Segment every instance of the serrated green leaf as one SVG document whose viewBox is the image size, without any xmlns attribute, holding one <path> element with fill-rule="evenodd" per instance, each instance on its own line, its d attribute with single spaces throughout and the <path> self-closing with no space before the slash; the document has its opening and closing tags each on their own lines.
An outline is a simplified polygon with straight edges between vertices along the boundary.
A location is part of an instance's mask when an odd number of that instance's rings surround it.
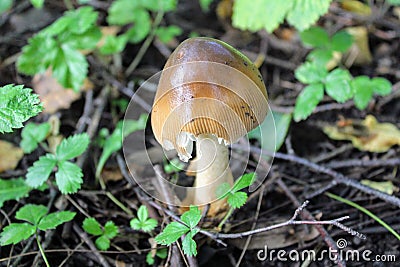
<svg viewBox="0 0 400 267">
<path fill-rule="evenodd" d="M 63 33 L 58 36 L 59 42 L 63 43 L 63 44 L 67 45 L 76 50 L 91 50 L 95 48 L 102 36 L 101 30 L 97 26 L 93 26 L 84 33 L 82 34 L 73 33 L 66 31 L 68 32 Z"/>
<path fill-rule="evenodd" d="M 314 83 L 321 82 L 325 79 L 328 74 L 327 70 L 324 68 L 322 68 L 316 64 L 312 62 L 306 62 L 297 68 L 295 72 L 295 77 L 301 82 L 305 84 L 310 84 Z"/>
<path fill-rule="evenodd" d="M 181 220 L 188 225 L 190 229 L 196 227 L 199 222 L 201 218 L 201 213 L 197 206 L 190 206 L 190 209 L 181 215 Z"/>
<path fill-rule="evenodd" d="M 233 10 L 232 21 L 233 26 L 243 30 L 249 30 L 254 32 L 262 29 L 266 29 L 270 33 L 278 27 L 280 23 L 282 23 L 288 11 L 292 9 L 295 1 L 279 1 L 261 0 L 257 0 L 251 1 L 251 3 L 247 0 L 234 0 Z"/>
<path fill-rule="evenodd" d="M 30 186 L 36 188 L 40 186 L 48 179 L 50 175 L 57 163 L 57 161 L 53 154 L 46 154 L 45 156 L 41 156 L 29 169 L 28 167 L 28 172 L 26 176 L 26 183 Z"/>
<path fill-rule="evenodd" d="M 232 191 L 233 193 L 239 191 L 244 188 L 249 187 L 256 179 L 256 173 L 248 173 L 241 176 L 241 177 L 236 180 L 232 188 Z"/>
<path fill-rule="evenodd" d="M 82 182 L 83 184 L 83 178 L 82 180 L 83 174 L 81 168 L 75 164 L 67 161 L 63 162 L 59 162 L 58 165 L 58 170 L 55 175 L 56 179 L 56 183 L 58 187 L 62 194 L 68 194 L 77 192 L 81 187 Z"/>
<path fill-rule="evenodd" d="M 392 86 L 391 82 L 384 78 L 378 77 L 371 79 L 371 81 L 372 85 L 374 93 L 375 93 L 382 96 L 389 95 L 392 90 Z"/>
<path fill-rule="evenodd" d="M 320 16 L 321 16 L 328 12 L 329 7 L 332 0 L 294 0 L 294 4 L 288 12 L 287 17 L 287 21 L 298 30 L 302 31 L 308 28 L 318 20 Z M 278 1 L 284 4 L 288 5 L 287 1 Z"/>
<path fill-rule="evenodd" d="M 300 33 L 300 37 L 303 43 L 306 45 L 313 47 L 323 47 L 328 45 L 330 41 L 328 33 L 322 28 L 320 27 L 312 27 Z"/>
<path fill-rule="evenodd" d="M 78 92 L 83 84 L 85 78 L 86 78 L 88 70 L 88 64 L 86 60 L 85 56 L 68 44 L 63 44 L 57 49 L 57 53 L 52 63 L 52 68 L 53 72 L 52 74 L 57 80 L 64 88 L 71 88 L 75 91 Z"/>
<path fill-rule="evenodd" d="M 191 233 L 188 233 L 185 237 L 182 242 L 182 248 L 185 255 L 190 256 L 196 256 L 197 254 L 197 247 L 196 243 L 193 239 Z"/>
<path fill-rule="evenodd" d="M 40 8 L 39 9 L 43 7 L 44 1 L 45 0 L 30 0 L 31 4 L 36 8 Z"/>
<path fill-rule="evenodd" d="M 133 16 L 132 15 L 137 8 L 141 8 L 138 1 L 126 0 L 116 0 L 118 1 L 113 1 L 109 9 L 108 8 L 108 13 L 107 22 L 111 25 L 125 25 L 129 23 L 134 22 Z"/>
<path fill-rule="evenodd" d="M 148 218 L 150 219 L 145 220 L 147 221 L 141 222 L 141 230 L 143 230 L 145 232 L 151 232 L 156 227 L 158 223 L 157 220 L 156 220 L 152 218 Z"/>
<path fill-rule="evenodd" d="M 38 146 L 38 143 L 42 142 L 45 139 L 49 132 L 50 128 L 50 124 L 46 122 L 46 123 L 39 124 L 31 123 L 26 124 L 21 133 L 22 141 L 21 139 L 20 145 L 24 152 L 26 153 L 30 153 L 35 150 Z"/>
<path fill-rule="evenodd" d="M 26 204 L 17 211 L 16 214 L 15 218 L 19 220 L 23 220 L 32 223 L 33 225 L 37 225 L 44 215 L 46 215 L 48 211 L 47 207 L 40 205 L 30 204 Z"/>
<path fill-rule="evenodd" d="M 172 222 L 166 226 L 162 232 L 155 237 L 156 244 L 157 243 L 163 245 L 169 245 L 176 241 L 183 235 L 187 233 L 190 229 L 186 226 L 178 222 Z"/>
<path fill-rule="evenodd" d="M 109 239 L 105 236 L 103 235 L 99 237 L 95 240 L 95 244 L 98 249 L 101 250 L 105 251 L 109 249 L 110 247 L 110 239 Z"/>
<path fill-rule="evenodd" d="M 75 212 L 65 211 L 59 211 L 61 212 L 57 212 L 51 213 L 43 217 L 40 221 L 38 225 L 39 229 L 44 231 L 50 229 L 54 229 L 59 225 L 72 220 L 76 214 Z"/>
<path fill-rule="evenodd" d="M 69 160 L 79 156 L 80 155 L 86 150 L 89 144 L 90 140 L 89 136 L 85 133 L 81 134 L 76 134 L 67 138 L 68 139 L 63 139 L 61 143 L 57 146 L 56 151 L 57 159 L 60 160 Z"/>
<path fill-rule="evenodd" d="M 361 110 L 365 109 L 372 98 L 373 94 L 373 88 L 370 81 L 369 77 L 365 76 L 358 76 L 352 80 L 351 85 L 354 95 L 354 102 L 356 107 Z"/>
<path fill-rule="evenodd" d="M 128 40 L 127 36 L 126 35 L 122 35 L 120 36 L 107 36 L 105 40 L 103 45 L 101 46 L 99 50 L 101 54 L 105 55 L 109 55 L 118 53 L 122 52 L 125 47 Z"/>
<path fill-rule="evenodd" d="M 333 57 L 333 53 L 331 50 L 327 49 L 314 49 L 314 50 L 310 52 L 307 56 L 307 60 L 311 61 L 317 65 L 321 67 L 326 68 L 326 66 L 328 63 Z"/>
<path fill-rule="evenodd" d="M 318 83 L 317 84 L 313 84 L 306 86 L 297 98 L 296 101 L 294 112 L 294 119 L 295 121 L 299 121 L 307 118 L 313 111 L 318 104 L 323 98 L 324 94 L 324 89 L 322 84 Z"/>
<path fill-rule="evenodd" d="M 158 27 L 155 32 L 155 33 L 160 40 L 160 41 L 164 43 L 168 43 L 170 41 L 175 37 L 181 35 L 183 31 L 182 30 L 181 28 L 175 25 L 170 25 L 172 26 L 164 27 Z"/>
<path fill-rule="evenodd" d="M 345 52 L 350 48 L 353 43 L 353 36 L 343 29 L 332 36 L 332 40 L 331 45 L 332 50 L 340 52 Z"/>
<path fill-rule="evenodd" d="M 346 70 L 338 68 L 330 72 L 326 78 L 325 87 L 326 93 L 335 100 L 340 103 L 343 103 L 348 100 L 353 96 L 353 91 L 350 85 L 351 77 L 350 73 Z"/>
<path fill-rule="evenodd" d="M 101 235 L 103 234 L 103 230 L 102 230 L 100 225 L 98 221 L 94 218 L 85 218 L 85 219 L 82 226 L 84 230 L 85 231 L 90 234 L 96 236 Z"/>
<path fill-rule="evenodd" d="M 15 86 L 11 84 L 0 87 L 0 133 L 8 132 L 12 132 L 12 128 L 19 128 L 24 127 L 22 123 L 32 117 L 37 115 L 43 109 L 37 94 L 32 94 L 32 90 L 28 88 L 23 88 L 23 85 L 19 85 Z"/>
<path fill-rule="evenodd" d="M 12 200 L 18 200 L 23 197 L 26 197 L 28 194 L 32 189 L 31 187 L 27 185 L 27 184 L 23 178 L 15 178 L 13 179 L 0 179 L 0 208 L 2 207 L 5 201 Z"/>
<path fill-rule="evenodd" d="M 104 234 L 107 238 L 111 239 L 117 236 L 117 235 L 119 231 L 117 226 L 111 221 L 107 221 L 104 227 Z"/>
<path fill-rule="evenodd" d="M 134 229 L 135 230 L 141 230 L 142 225 L 141 221 L 138 220 L 140 219 L 135 218 L 131 220 L 130 223 L 130 227 Z"/>
<path fill-rule="evenodd" d="M 233 208 L 239 208 L 245 204 L 248 196 L 247 197 L 247 193 L 243 192 L 234 192 L 236 193 L 229 194 L 227 198 L 227 203 Z"/>
<path fill-rule="evenodd" d="M 10 225 L 6 226 L 0 234 L 0 245 L 3 246 L 11 244 L 16 244 L 31 237 L 35 232 L 36 228 L 32 225 L 27 223 L 11 223 Z"/>
<path fill-rule="evenodd" d="M 58 47 L 57 42 L 52 38 L 43 34 L 37 34 L 28 40 L 28 44 L 22 48 L 22 54 L 18 57 L 17 64 L 17 68 L 19 72 L 29 75 L 33 75 L 37 73 L 41 73 L 45 72 L 52 63 L 57 55 Z"/>
<path fill-rule="evenodd" d="M 141 205 L 138 210 L 137 213 L 138 219 L 143 222 L 144 221 L 146 221 L 148 217 L 148 211 L 146 206 L 142 205 Z"/>
</svg>

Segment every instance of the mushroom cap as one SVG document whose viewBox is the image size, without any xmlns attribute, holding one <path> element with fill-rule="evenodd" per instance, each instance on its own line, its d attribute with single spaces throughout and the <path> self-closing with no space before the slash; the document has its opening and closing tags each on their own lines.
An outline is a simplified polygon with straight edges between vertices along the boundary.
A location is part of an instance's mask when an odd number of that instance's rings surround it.
<svg viewBox="0 0 400 267">
<path fill-rule="evenodd" d="M 161 75 L 154 101 L 151 117 L 152 128 L 156 139 L 165 149 L 176 149 L 181 159 L 186 161 L 191 157 L 192 143 L 199 134 L 213 134 L 226 144 L 233 143 L 257 126 L 264 120 L 268 109 L 266 88 L 261 75 L 259 71 L 249 59 L 231 46 L 219 40 L 201 37 L 187 39 L 181 43 L 171 55 L 166 63 Z"/>
</svg>

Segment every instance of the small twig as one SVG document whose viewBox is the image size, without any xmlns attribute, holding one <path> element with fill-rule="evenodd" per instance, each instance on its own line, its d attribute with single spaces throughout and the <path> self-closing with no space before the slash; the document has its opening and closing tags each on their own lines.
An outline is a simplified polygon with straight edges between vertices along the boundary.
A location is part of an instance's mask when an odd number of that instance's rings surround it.
<svg viewBox="0 0 400 267">
<path fill-rule="evenodd" d="M 361 160 L 353 159 L 342 161 L 333 161 L 326 164 L 324 166 L 335 169 L 337 168 L 350 167 L 380 167 L 384 167 L 399 166 L 400 164 L 400 158 L 392 158 L 390 159 L 383 159 L 365 160 Z"/>
<path fill-rule="evenodd" d="M 272 152 L 253 146 L 248 147 L 243 145 L 233 144 L 231 148 L 235 148 L 243 150 L 249 150 L 253 152 L 266 155 L 300 164 L 309 167 L 309 168 L 321 173 L 324 173 L 330 176 L 334 179 L 331 183 L 331 187 L 337 184 L 343 184 L 357 189 L 363 192 L 368 194 L 373 195 L 381 199 L 398 207 L 400 207 L 400 199 L 396 197 L 377 190 L 370 187 L 362 184 L 359 182 L 329 168 L 319 165 L 308 160 L 304 158 L 299 157 L 295 155 L 291 155 L 279 152 Z M 316 196 L 316 194 L 312 194 L 312 196 Z M 321 193 L 323 192 L 317 191 Z"/>
<path fill-rule="evenodd" d="M 79 119 L 76 126 L 76 130 L 75 133 L 82 133 L 84 130 L 85 125 L 89 125 L 90 121 L 90 115 L 92 111 L 93 107 L 93 90 L 90 90 L 86 92 L 85 103 L 83 113 L 81 117 Z"/>
</svg>

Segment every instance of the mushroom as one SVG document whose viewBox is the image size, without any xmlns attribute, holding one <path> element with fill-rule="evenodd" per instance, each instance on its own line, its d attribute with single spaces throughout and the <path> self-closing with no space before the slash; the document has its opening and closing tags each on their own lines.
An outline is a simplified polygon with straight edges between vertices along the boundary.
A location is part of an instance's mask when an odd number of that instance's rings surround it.
<svg viewBox="0 0 400 267">
<path fill-rule="evenodd" d="M 190 170 L 194 168 L 196 177 L 193 190 L 188 195 L 184 204 L 201 206 L 213 202 L 210 207 L 209 214 L 215 214 L 224 207 L 224 200 L 217 200 L 216 189 L 223 183 L 233 184 L 233 179 L 229 164 L 229 152 L 228 145 L 235 142 L 249 131 L 258 126 L 264 119 L 267 113 L 267 92 L 260 72 L 248 58 L 231 46 L 219 40 L 201 37 L 187 39 L 181 43 L 169 57 L 162 72 L 155 97 L 151 117 L 151 122 L 154 135 L 157 141 L 167 150 L 176 149 L 180 159 L 186 162 L 192 158 L 193 142 L 196 142 L 196 159 L 191 161 Z"/>
</svg>

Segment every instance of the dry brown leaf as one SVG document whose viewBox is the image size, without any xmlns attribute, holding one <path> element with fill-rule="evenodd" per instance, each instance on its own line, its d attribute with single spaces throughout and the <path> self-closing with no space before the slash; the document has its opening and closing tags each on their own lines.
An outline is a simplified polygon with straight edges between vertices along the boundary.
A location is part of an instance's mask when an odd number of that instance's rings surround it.
<svg viewBox="0 0 400 267">
<path fill-rule="evenodd" d="M 118 181 L 123 179 L 123 176 L 120 170 L 121 169 L 116 166 L 117 167 L 111 167 L 105 166 L 107 167 L 104 167 L 101 173 L 101 175 L 103 179 L 105 182 L 114 181 Z"/>
<path fill-rule="evenodd" d="M 274 249 L 287 247 L 298 243 L 312 240 L 316 238 L 319 234 L 315 227 L 307 227 L 310 231 L 309 233 L 304 226 L 293 227 L 290 231 L 287 227 L 279 228 L 269 231 L 253 235 L 250 243 L 249 244 L 248 249 L 263 249 L 266 245 L 270 249 Z M 241 239 L 235 239 L 229 242 L 240 249 L 244 248 L 247 238 L 243 238 Z M 270 223 L 268 225 L 259 223 L 256 227 L 256 229 L 268 226 Z"/>
<path fill-rule="evenodd" d="M 36 74 L 33 78 L 32 82 L 34 91 L 38 94 L 40 99 L 43 104 L 44 109 L 43 113 L 52 114 L 61 109 L 66 109 L 70 107 L 71 103 L 77 100 L 81 97 L 81 92 L 77 93 L 71 89 L 66 89 L 61 85 L 60 85 L 56 79 L 52 77 L 50 69 L 45 72 L 41 74 Z M 81 90 L 90 90 L 93 88 L 93 84 L 86 78 L 84 84 Z"/>
<path fill-rule="evenodd" d="M 14 170 L 20 160 L 23 156 L 24 154 L 22 149 L 13 145 L 13 144 L 3 140 L 0 140 L 0 173 L 9 170 Z"/>
<path fill-rule="evenodd" d="M 369 64 L 372 62 L 372 55 L 369 47 L 368 32 L 367 28 L 363 26 L 356 27 L 350 27 L 346 28 L 347 32 L 353 36 L 354 42 L 348 51 L 344 56 L 344 61 L 346 66 L 349 67 L 353 65 L 361 66 Z"/>
<path fill-rule="evenodd" d="M 340 119 L 335 126 L 325 126 L 323 130 L 331 139 L 338 140 L 348 140 L 352 141 L 353 146 L 363 151 L 378 152 L 385 152 L 395 145 L 400 145 L 400 130 L 394 125 L 390 123 L 379 123 L 374 116 L 368 115 L 364 120 Z"/>
</svg>

